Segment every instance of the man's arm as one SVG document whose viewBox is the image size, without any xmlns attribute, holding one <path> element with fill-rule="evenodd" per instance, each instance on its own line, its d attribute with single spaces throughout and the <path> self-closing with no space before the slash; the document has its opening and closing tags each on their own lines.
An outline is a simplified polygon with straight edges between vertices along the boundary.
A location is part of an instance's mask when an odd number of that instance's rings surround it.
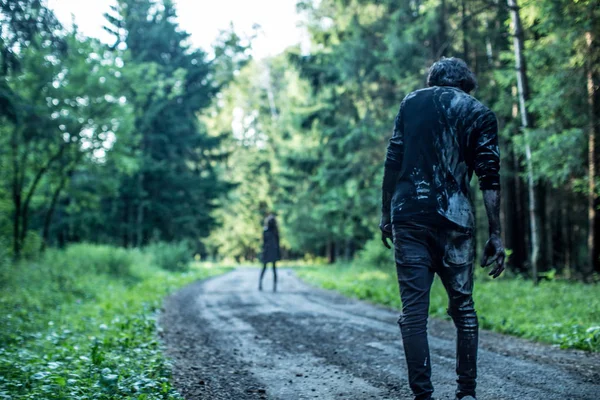
<svg viewBox="0 0 600 400">
<path fill-rule="evenodd" d="M 380 224 L 380 228 L 382 232 L 382 240 L 384 245 L 390 249 L 387 239 L 392 239 L 391 218 L 391 202 L 399 176 L 402 164 L 403 150 L 403 118 L 402 113 L 403 109 L 402 104 L 395 120 L 392 137 L 389 142 L 386 156 L 382 186 L 382 215 Z"/>
<path fill-rule="evenodd" d="M 485 246 L 481 263 L 482 268 L 488 266 L 496 262 L 496 265 L 489 274 L 489 275 L 496 279 L 504 270 L 505 252 L 502 242 L 501 235 L 500 208 L 500 190 L 483 190 L 483 198 L 489 223 L 489 238 Z"/>
<path fill-rule="evenodd" d="M 479 184 L 482 191 L 489 225 L 489 238 L 485 246 L 481 263 L 482 268 L 496 263 L 489 275 L 496 279 L 504 271 L 505 251 L 502 243 L 501 234 L 500 207 L 500 178 L 499 174 L 500 164 L 500 157 L 498 143 L 498 129 L 496 119 L 493 112 L 489 111 L 480 118 L 478 125 L 474 156 L 474 166 L 475 172 L 479 179 Z"/>
</svg>

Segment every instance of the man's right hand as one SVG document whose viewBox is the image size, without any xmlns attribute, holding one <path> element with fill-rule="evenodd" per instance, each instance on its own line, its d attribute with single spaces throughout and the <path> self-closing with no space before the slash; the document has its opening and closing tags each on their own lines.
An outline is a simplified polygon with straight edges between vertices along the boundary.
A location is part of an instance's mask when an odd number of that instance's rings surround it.
<svg viewBox="0 0 600 400">
<path fill-rule="evenodd" d="M 384 221 L 382 221 L 379 226 L 382 233 L 382 241 L 385 247 L 386 247 L 391 250 L 391 246 L 388 242 L 388 238 L 393 244 L 393 238 L 392 227 L 391 223 L 384 223 Z"/>
<path fill-rule="evenodd" d="M 492 234 L 486 244 L 484 248 L 483 256 L 481 262 L 481 267 L 487 267 L 495 262 L 496 266 L 492 269 L 489 275 L 495 278 L 499 277 L 504 270 L 505 255 L 505 251 L 503 246 L 502 241 L 499 235 Z"/>
</svg>

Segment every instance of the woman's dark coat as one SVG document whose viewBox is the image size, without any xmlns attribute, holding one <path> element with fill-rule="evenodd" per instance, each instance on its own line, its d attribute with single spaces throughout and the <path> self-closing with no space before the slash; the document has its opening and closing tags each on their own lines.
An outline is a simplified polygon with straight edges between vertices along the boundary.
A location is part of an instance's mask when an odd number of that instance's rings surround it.
<svg viewBox="0 0 600 400">
<path fill-rule="evenodd" d="M 265 224 L 263 232 L 263 240 L 262 263 L 269 263 L 279 261 L 281 258 L 280 251 L 279 238 L 279 234 L 275 217 L 274 216 L 270 216 L 265 220 Z"/>
</svg>

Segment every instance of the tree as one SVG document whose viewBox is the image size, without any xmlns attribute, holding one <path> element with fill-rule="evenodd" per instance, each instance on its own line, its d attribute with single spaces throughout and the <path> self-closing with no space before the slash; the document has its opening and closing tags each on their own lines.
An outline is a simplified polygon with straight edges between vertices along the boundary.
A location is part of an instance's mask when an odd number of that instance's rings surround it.
<svg viewBox="0 0 600 400">
<path fill-rule="evenodd" d="M 598 36 L 600 31 L 600 19 L 597 10 L 591 10 L 589 25 L 585 34 L 587 49 L 588 61 L 586 66 L 589 122 L 588 147 L 588 178 L 589 182 L 588 197 L 589 221 L 588 245 L 590 269 L 596 272 L 600 272 L 600 200 L 598 195 L 597 178 L 600 171 L 600 120 L 600 40 Z"/>
<path fill-rule="evenodd" d="M 123 181 L 121 191 L 125 206 L 121 219 L 128 221 L 123 244 L 140 246 L 152 239 L 175 240 L 206 237 L 216 224 L 212 215 L 217 197 L 230 186 L 220 179 L 215 170 L 215 163 L 224 157 L 219 151 L 221 138 L 208 135 L 204 126 L 198 119 L 198 113 L 210 105 L 221 83 L 215 80 L 215 65 L 207 60 L 206 54 L 200 50 L 193 50 L 185 43 L 189 35 L 179 29 L 175 20 L 176 14 L 172 1 L 156 2 L 145 0 L 122 0 L 107 17 L 110 24 L 109 30 L 115 33 L 118 42 L 127 45 L 123 57 L 128 70 L 126 95 L 136 115 L 135 128 L 140 136 L 138 152 L 140 169 L 135 175 Z"/>
<path fill-rule="evenodd" d="M 109 97 L 110 90 L 106 81 L 110 79 L 106 65 L 107 59 L 101 46 L 92 40 L 78 38 L 76 29 L 72 32 L 59 31 L 60 27 L 51 13 L 39 2 L 2 3 L 3 16 L 9 29 L 3 49 L 4 72 L 3 81 L 7 101 L 4 116 L 8 133 L 4 145 L 10 155 L 10 170 L 13 213 L 13 252 L 15 257 L 19 258 L 29 232 L 33 204 L 40 187 L 53 175 L 62 182 L 59 187 L 64 187 L 72 170 L 86 155 L 92 157 L 107 145 L 107 135 L 119 126 L 114 108 L 119 107 L 118 99 Z M 53 207 L 46 214 L 46 225 L 50 224 Z M 52 197 L 59 198 L 62 189 Z"/>
<path fill-rule="evenodd" d="M 513 35 L 517 80 L 519 109 L 521 118 L 521 127 L 523 132 L 527 171 L 527 178 L 529 205 L 529 217 L 531 244 L 531 254 L 530 258 L 532 271 L 532 278 L 537 284 L 540 252 L 540 232 L 538 227 L 539 223 L 535 190 L 535 184 L 530 142 L 528 130 L 534 128 L 534 124 L 527 107 L 530 96 L 529 82 L 527 74 L 527 68 L 524 53 L 524 33 L 519 12 L 519 8 L 516 0 L 507 0 L 511 15 L 513 31 Z"/>
</svg>

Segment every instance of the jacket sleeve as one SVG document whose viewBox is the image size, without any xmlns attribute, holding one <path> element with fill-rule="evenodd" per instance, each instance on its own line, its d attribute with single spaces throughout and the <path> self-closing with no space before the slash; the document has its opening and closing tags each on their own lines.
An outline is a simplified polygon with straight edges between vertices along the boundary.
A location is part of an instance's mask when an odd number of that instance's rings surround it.
<svg viewBox="0 0 600 400">
<path fill-rule="evenodd" d="M 400 171 L 402 166 L 402 161 L 404 148 L 403 115 L 404 102 L 400 105 L 400 109 L 395 119 L 393 133 L 388 145 L 385 164 L 385 168 L 393 170 Z"/>
<path fill-rule="evenodd" d="M 498 141 L 498 126 L 496 118 L 492 111 L 488 110 L 480 116 L 475 123 L 473 146 L 472 152 L 473 156 L 473 169 L 479 180 L 479 186 L 481 190 L 500 190 L 500 155 Z"/>
<path fill-rule="evenodd" d="M 384 166 L 384 175 L 382 185 L 382 214 L 388 219 L 391 211 L 391 202 L 395 188 L 402 165 L 404 146 L 403 119 L 403 102 L 395 119 L 392 136 L 388 143 L 386 158 Z"/>
</svg>

